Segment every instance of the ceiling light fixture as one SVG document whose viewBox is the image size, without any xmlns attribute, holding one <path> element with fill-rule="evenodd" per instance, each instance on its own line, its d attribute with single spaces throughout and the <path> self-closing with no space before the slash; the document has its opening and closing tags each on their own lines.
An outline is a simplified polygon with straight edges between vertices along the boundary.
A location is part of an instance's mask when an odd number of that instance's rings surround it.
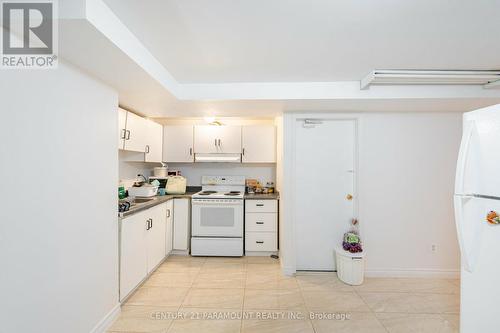
<svg viewBox="0 0 500 333">
<path fill-rule="evenodd" d="M 208 117 L 204 117 L 204 120 L 210 125 L 221 126 L 224 124 L 219 121 L 215 119 L 217 118 L 210 116 Z"/>
<path fill-rule="evenodd" d="M 360 85 L 361 90 L 367 89 L 372 85 L 482 85 L 486 88 L 500 87 L 500 71 L 486 70 L 471 71 L 459 70 L 374 70 L 361 80 Z"/>
</svg>

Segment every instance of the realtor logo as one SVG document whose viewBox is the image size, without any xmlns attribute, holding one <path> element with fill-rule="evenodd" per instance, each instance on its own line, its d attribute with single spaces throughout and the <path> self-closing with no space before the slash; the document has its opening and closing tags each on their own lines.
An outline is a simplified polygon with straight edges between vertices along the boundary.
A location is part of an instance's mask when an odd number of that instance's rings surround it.
<svg viewBox="0 0 500 333">
<path fill-rule="evenodd" d="M 57 21 L 55 15 L 55 5 L 54 1 L 38 1 L 34 0 L 29 2 L 19 1 L 2 1 L 1 6 L 2 28 L 2 55 L 1 68 L 55 68 L 57 64 L 56 48 L 57 44 L 57 38 L 56 34 L 57 26 Z"/>
</svg>

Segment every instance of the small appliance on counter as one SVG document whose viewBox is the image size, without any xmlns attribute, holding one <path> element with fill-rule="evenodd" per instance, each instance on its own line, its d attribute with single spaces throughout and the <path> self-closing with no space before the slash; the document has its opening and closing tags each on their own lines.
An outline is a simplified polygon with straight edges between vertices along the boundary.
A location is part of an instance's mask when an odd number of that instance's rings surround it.
<svg viewBox="0 0 500 333">
<path fill-rule="evenodd" d="M 165 190 L 167 194 L 184 194 L 186 193 L 186 189 L 187 183 L 186 178 L 185 178 L 181 176 L 169 176 L 166 183 Z"/>
<path fill-rule="evenodd" d="M 152 197 L 156 195 L 158 191 L 158 186 L 154 186 L 150 184 L 145 184 L 139 187 L 134 186 L 129 188 L 128 191 L 129 196 L 136 197 Z"/>
<path fill-rule="evenodd" d="M 156 180 L 159 182 L 159 186 L 160 190 L 162 188 L 164 189 L 166 186 L 168 179 L 168 177 L 164 177 L 153 176 L 149 177 L 149 182 L 150 184 Z"/>
<path fill-rule="evenodd" d="M 181 172 L 178 170 L 168 170 L 167 175 L 170 176 L 181 176 Z"/>
<path fill-rule="evenodd" d="M 162 166 L 160 167 L 155 167 L 153 170 L 154 177 L 167 177 L 168 175 L 168 167 L 167 165 L 162 163 Z"/>
</svg>

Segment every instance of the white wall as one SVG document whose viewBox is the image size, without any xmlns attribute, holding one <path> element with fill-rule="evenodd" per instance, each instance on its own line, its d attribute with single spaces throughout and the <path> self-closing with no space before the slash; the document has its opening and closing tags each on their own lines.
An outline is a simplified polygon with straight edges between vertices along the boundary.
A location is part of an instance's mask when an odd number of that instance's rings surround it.
<svg viewBox="0 0 500 333">
<path fill-rule="evenodd" d="M 153 168 L 156 166 L 160 166 L 160 164 L 155 163 L 135 162 L 131 162 L 129 158 L 140 158 L 140 157 L 144 158 L 144 153 L 131 152 L 127 151 L 119 150 L 119 176 L 120 180 L 131 179 L 135 179 L 138 174 L 142 174 L 147 177 L 152 176 L 153 172 Z"/>
<path fill-rule="evenodd" d="M 221 175 L 225 176 L 234 175 L 240 175 L 259 180 L 264 185 L 269 181 L 276 182 L 276 164 L 250 164 L 228 163 L 194 163 L 190 164 L 174 163 L 169 163 L 168 165 L 169 169 L 176 170 L 180 170 L 182 175 L 187 178 L 187 186 L 201 186 L 201 177 L 205 175 Z"/>
<path fill-rule="evenodd" d="M 411 274 L 412 271 L 434 273 L 456 272 L 459 268 L 459 253 L 454 221 L 453 196 L 455 169 L 461 135 L 461 113 L 428 113 L 426 114 L 366 114 L 361 117 L 359 143 L 359 215 L 367 256 L 366 269 L 374 275 L 384 275 Z M 433 244 L 437 246 L 434 253 L 431 249 Z"/>
<path fill-rule="evenodd" d="M 0 292 L 2 299 L 0 303 L 0 331 L 5 332 L 90 332 L 110 311 L 118 309 L 118 237 L 117 204 L 118 161 L 117 146 L 117 94 L 111 89 L 61 61 L 57 70 L 2 70 L 0 76 L 0 147 L 2 183 L 0 187 Z"/>
<path fill-rule="evenodd" d="M 368 274 L 392 276 L 430 275 L 454 275 L 459 268 L 459 253 L 454 224 L 453 207 L 452 199 L 456 160 L 461 136 L 461 113 L 367 113 L 346 115 L 358 119 L 359 127 L 358 212 L 362 237 L 367 255 L 366 268 Z M 288 172 L 293 156 L 292 138 L 295 114 L 284 114 L 284 149 L 285 153 L 283 195 L 287 197 L 287 185 L 291 183 L 296 176 Z M 284 260 L 283 266 L 289 271 L 296 265 L 293 245 L 281 249 Z M 292 219 L 287 215 L 281 225 L 283 238 L 294 240 L 294 235 Z M 310 117 L 346 117 L 345 114 L 326 113 L 307 116 Z M 293 202 L 285 203 L 284 214 L 293 206 Z M 430 251 L 433 244 L 437 246 L 436 252 Z"/>
</svg>

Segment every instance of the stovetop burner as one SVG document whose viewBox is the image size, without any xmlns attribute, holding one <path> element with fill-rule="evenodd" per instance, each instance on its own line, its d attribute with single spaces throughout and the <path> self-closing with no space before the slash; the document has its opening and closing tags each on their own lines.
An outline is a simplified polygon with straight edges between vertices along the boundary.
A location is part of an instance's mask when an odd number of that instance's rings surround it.
<svg viewBox="0 0 500 333">
<path fill-rule="evenodd" d="M 236 196 L 240 195 L 241 192 L 239 191 L 231 191 L 229 192 L 224 194 L 224 195 L 229 196 Z"/>
<path fill-rule="evenodd" d="M 208 195 L 213 194 L 218 192 L 215 191 L 203 191 L 198 194 L 200 195 Z"/>
</svg>

